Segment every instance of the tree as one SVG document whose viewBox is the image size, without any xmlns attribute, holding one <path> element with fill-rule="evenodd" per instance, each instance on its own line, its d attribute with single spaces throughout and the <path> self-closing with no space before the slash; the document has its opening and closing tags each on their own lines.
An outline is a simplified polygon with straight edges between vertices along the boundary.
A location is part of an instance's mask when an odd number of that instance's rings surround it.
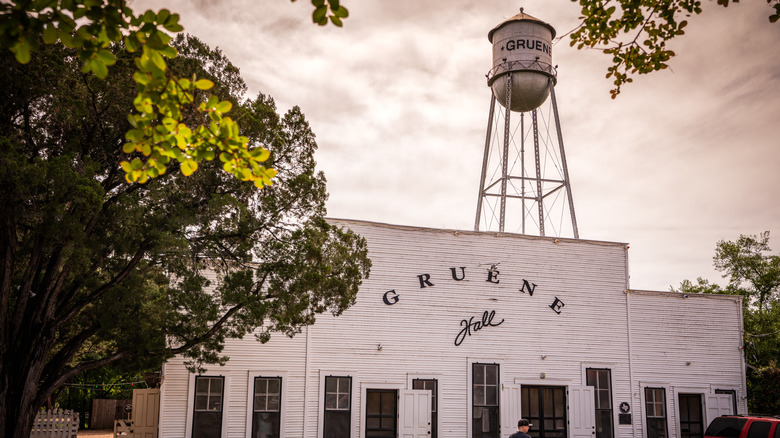
<svg viewBox="0 0 780 438">
<path fill-rule="evenodd" d="M 158 13 L 149 10 L 137 16 L 126 4 L 126 0 L 14 0 L 10 3 L 0 3 L 0 49 L 9 49 L 22 65 L 30 61 L 31 53 L 40 48 L 40 40 L 47 44 L 61 43 L 75 50 L 82 63 L 82 73 L 92 72 L 100 78 L 106 78 L 116 59 L 110 49 L 111 44 L 123 42 L 128 51 L 139 55 L 135 60 L 137 71 L 133 76 L 138 92 L 133 102 L 134 113 L 127 115 L 131 125 L 125 137 L 128 141 L 122 145 L 124 152 L 133 155 L 121 163 L 128 181 L 145 183 L 149 179 L 164 174 L 172 161 L 178 162 L 180 171 L 188 175 L 197 170 L 199 163 L 219 158 L 225 171 L 244 181 L 252 181 L 258 188 L 270 184 L 276 172 L 263 166 L 269 152 L 259 144 L 250 147 L 247 136 L 242 135 L 236 122 L 224 115 L 232 109 L 230 101 L 221 101 L 216 95 L 200 102 L 192 98 L 196 90 L 209 90 L 214 84 L 206 79 L 180 77 L 170 73 L 165 60 L 176 58 L 176 50 L 170 45 L 171 37 L 167 32 L 180 33 L 179 15 L 162 8 Z M 315 9 L 312 16 L 314 22 L 324 26 L 330 20 L 335 26 L 342 26 L 342 20 L 348 16 L 347 8 L 339 6 L 339 0 L 311 0 Z M 201 117 L 183 117 L 186 112 L 199 112 Z"/>
<path fill-rule="evenodd" d="M 749 406 L 755 412 L 780 414 L 780 406 L 771 394 L 780 394 L 780 380 L 775 380 L 771 377 L 780 374 L 780 282 L 780 255 L 773 255 L 769 246 L 769 231 L 756 236 L 741 235 L 736 241 L 721 241 L 717 243 L 713 266 L 728 279 L 728 284 L 725 288 L 699 277 L 695 283 L 686 280 L 674 291 L 686 293 L 717 293 L 738 295 L 742 296 L 745 339 L 745 353 L 748 367 L 752 372 L 748 374 Z"/>
<path fill-rule="evenodd" d="M 171 43 L 180 54 L 169 61 L 169 68 L 179 77 L 197 76 L 213 82 L 213 91 L 223 96 L 242 125 L 249 146 L 265 145 L 274 152 L 266 159 L 278 172 L 275 184 L 260 190 L 223 172 L 218 161 L 206 161 L 188 178 L 174 162 L 168 172 L 143 184 L 128 183 L 119 164 L 128 158 L 122 150 L 134 101 L 134 55 L 116 45 L 109 46 L 115 59 L 110 82 L 82 72 L 77 50 L 56 44 L 39 46 L 27 64 L 19 64 L 7 51 L 0 59 L 0 98 L 0 218 L 0 438 L 27 438 L 36 411 L 56 389 L 81 372 L 111 364 L 129 369 L 151 369 L 177 353 L 186 356 L 191 367 L 226 361 L 220 354 L 225 338 L 253 334 L 263 342 L 274 332 L 293 335 L 323 312 L 339 314 L 353 303 L 360 284 L 371 268 L 364 239 L 349 231 L 333 227 L 323 220 L 327 195 L 324 175 L 315 171 L 315 138 L 299 107 L 279 116 L 272 98 L 261 94 L 250 100 L 244 100 L 245 85 L 237 69 L 217 50 L 211 49 L 193 37 L 179 37 Z M 193 98 L 197 103 L 209 100 L 204 90 L 194 89 Z M 182 112 L 186 123 L 201 116 L 196 112 Z"/>
<path fill-rule="evenodd" d="M 613 78 L 614 88 L 610 91 L 613 99 L 620 93 L 621 86 L 633 81 L 632 76 L 636 74 L 645 74 L 668 68 L 668 61 L 675 56 L 675 52 L 667 48 L 668 42 L 685 33 L 684 29 L 688 23 L 688 18 L 702 13 L 702 0 L 570 0 L 581 5 L 581 24 L 570 33 L 570 45 L 579 49 L 592 48 L 601 50 L 605 55 L 612 56 L 612 64 L 608 69 L 606 77 Z M 769 21 L 774 23 L 780 19 L 780 0 L 765 0 L 773 11 L 769 17 Z M 740 0 L 717 0 L 717 4 L 726 7 L 732 2 L 736 3 Z"/>
</svg>

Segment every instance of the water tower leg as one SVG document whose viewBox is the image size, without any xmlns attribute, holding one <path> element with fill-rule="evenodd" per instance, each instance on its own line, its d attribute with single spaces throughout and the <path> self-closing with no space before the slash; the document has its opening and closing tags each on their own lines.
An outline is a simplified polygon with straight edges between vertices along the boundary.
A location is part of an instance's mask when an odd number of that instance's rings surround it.
<svg viewBox="0 0 780 438">
<path fill-rule="evenodd" d="M 533 130 L 535 155 L 536 177 L 536 184 L 537 190 L 536 194 L 538 207 L 539 223 L 540 236 L 545 236 L 544 223 L 543 192 L 542 194 L 542 179 L 540 161 L 540 155 L 538 133 L 537 111 L 535 108 L 532 112 Z"/>
<path fill-rule="evenodd" d="M 482 168 L 478 198 L 474 231 L 479 231 L 479 227 L 481 214 L 482 204 L 485 197 L 484 192 L 485 188 L 486 172 L 489 157 L 490 143 L 492 132 L 492 126 L 496 101 L 495 95 L 491 92 L 491 97 L 488 120 L 485 147 L 483 158 Z"/>
<path fill-rule="evenodd" d="M 525 138 L 524 115 L 526 113 L 520 112 L 521 138 L 521 151 L 520 155 L 521 165 L 521 216 L 522 234 L 526 234 L 526 225 L 525 194 L 525 168 L 524 159 L 525 153 L 524 148 Z"/>
<path fill-rule="evenodd" d="M 501 185 L 500 208 L 500 214 L 499 231 L 504 232 L 506 212 L 506 197 L 508 174 L 508 161 L 509 147 L 510 125 L 512 82 L 512 72 L 507 73 L 506 86 L 506 99 L 505 112 L 503 153 L 502 160 L 502 178 Z"/>
<path fill-rule="evenodd" d="M 564 182 L 566 189 L 570 211 L 574 238 L 579 240 L 578 230 L 573 200 L 567 165 L 567 161 L 565 155 L 560 122 L 557 106 L 557 102 L 555 94 L 555 88 L 552 80 L 550 80 L 550 85 L 551 97 L 557 133 L 564 176 Z"/>
</svg>

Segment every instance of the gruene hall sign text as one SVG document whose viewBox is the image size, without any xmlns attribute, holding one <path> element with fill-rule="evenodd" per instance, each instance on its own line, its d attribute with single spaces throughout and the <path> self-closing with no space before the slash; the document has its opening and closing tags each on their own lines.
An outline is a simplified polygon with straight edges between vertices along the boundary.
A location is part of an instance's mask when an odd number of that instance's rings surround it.
<svg viewBox="0 0 780 438">
<path fill-rule="evenodd" d="M 504 322 L 503 318 L 499 320 L 496 316 L 496 310 L 485 310 L 481 316 L 471 316 L 460 321 L 460 330 L 455 337 L 454 344 L 458 347 L 466 338 L 487 327 L 496 327 L 500 325 Z M 394 288 L 384 293 L 383 298 L 384 303 L 391 306 L 397 304 L 400 300 L 400 296 Z M 487 269 L 485 281 L 492 284 L 500 284 L 499 276 L 500 271 L 493 265 Z M 522 278 L 522 283 L 517 291 L 533 296 L 537 286 L 537 284 Z M 449 267 L 452 280 L 457 281 L 462 281 L 466 278 L 465 267 Z M 435 286 L 430 273 L 416 275 L 421 289 Z M 557 314 L 561 314 L 564 303 L 558 297 L 554 297 L 553 301 L 548 307 Z"/>
</svg>

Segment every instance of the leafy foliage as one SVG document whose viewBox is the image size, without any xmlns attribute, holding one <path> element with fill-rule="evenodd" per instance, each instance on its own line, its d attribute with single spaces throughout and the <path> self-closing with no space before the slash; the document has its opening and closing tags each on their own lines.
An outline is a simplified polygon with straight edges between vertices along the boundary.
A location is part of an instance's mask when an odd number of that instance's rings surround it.
<svg viewBox="0 0 780 438">
<path fill-rule="evenodd" d="M 196 171 L 201 162 L 219 158 L 225 171 L 244 181 L 252 181 L 257 188 L 270 185 L 277 171 L 262 164 L 269 158 L 269 151 L 260 145 L 250 146 L 248 137 L 241 134 L 238 124 L 225 114 L 232 110 L 232 104 L 213 95 L 202 101 L 193 98 L 199 90 L 209 90 L 214 83 L 196 76 L 180 77 L 171 73 L 167 65 L 178 53 L 170 44 L 171 36 L 166 32 L 177 33 L 183 30 L 177 14 L 164 9 L 136 14 L 126 4 L 126 0 L 14 0 L 0 3 L 0 49 L 10 49 L 18 62 L 24 64 L 30 62 L 31 54 L 45 44 L 60 43 L 75 50 L 81 62 L 81 71 L 105 79 L 116 60 L 110 45 L 122 43 L 129 52 L 137 55 L 134 60 L 137 70 L 133 76 L 137 91 L 128 119 L 131 125 L 122 148 L 129 157 L 121 163 L 127 181 L 144 183 L 165 173 L 171 163 L 175 162 L 182 173 L 189 175 Z M 321 26 L 331 22 L 340 28 L 349 11 L 336 0 L 311 0 L 314 7 L 312 20 Z M 198 117 L 184 117 L 189 111 Z"/>
<path fill-rule="evenodd" d="M 714 267 L 728 278 L 728 285 L 723 287 L 699 277 L 695 283 L 685 279 L 678 288 L 671 290 L 686 293 L 717 293 L 743 296 L 743 311 L 746 360 L 751 371 L 748 375 L 750 408 L 752 412 L 779 413 L 776 401 L 772 404 L 772 394 L 780 393 L 780 379 L 772 380 L 771 376 L 776 376 L 780 358 L 780 255 L 773 255 L 769 246 L 769 231 L 756 236 L 741 235 L 736 241 L 721 241 L 717 243 L 714 259 Z M 772 405 L 774 410 L 766 410 Z"/>
<path fill-rule="evenodd" d="M 606 77 L 613 78 L 614 87 L 610 92 L 613 99 L 620 93 L 622 85 L 632 82 L 634 74 L 645 74 L 668 68 L 669 61 L 676 53 L 667 47 L 667 43 L 675 38 L 684 34 L 690 16 L 702 14 L 702 0 L 572 0 L 581 6 L 581 23 L 570 35 L 570 45 L 579 48 L 597 48 L 612 57 L 612 64 L 608 69 Z M 780 0 L 766 0 L 773 10 L 768 20 L 773 23 L 780 19 Z M 740 0 L 717 0 L 717 4 L 726 7 L 732 2 L 736 3 Z"/>
<path fill-rule="evenodd" d="M 141 185 L 128 182 L 121 165 L 128 160 L 122 146 L 132 125 L 127 116 L 136 103 L 136 56 L 117 45 L 107 46 L 115 60 L 109 82 L 83 72 L 78 50 L 57 44 L 41 45 L 24 65 L 7 53 L 0 57 L 0 99 L 0 205 L 0 340 L 0 437 L 27 438 L 34 411 L 57 389 L 75 375 L 110 364 L 120 370 L 152 369 L 176 353 L 188 357 L 192 367 L 226 361 L 220 354 L 225 338 L 253 334 L 263 342 L 273 333 L 295 334 L 322 312 L 340 314 L 353 303 L 359 286 L 370 266 L 364 239 L 348 231 L 331 226 L 323 218 L 327 196 L 324 175 L 314 169 L 315 137 L 299 107 L 279 115 L 272 98 L 261 94 L 249 101 L 244 97 L 245 85 L 237 69 L 217 50 L 212 50 L 193 37 L 180 36 L 170 42 L 180 55 L 169 60 L 168 69 L 178 77 L 197 77 L 213 83 L 211 89 L 223 95 L 242 124 L 249 151 L 265 146 L 273 151 L 265 160 L 278 171 L 274 184 L 261 190 L 222 171 L 223 162 L 203 160 L 189 177 L 183 162 Z M 201 111 L 182 111 L 181 123 L 191 124 L 203 117 Z M 207 93 L 197 87 L 191 91 L 193 101 L 210 106 Z"/>
<path fill-rule="evenodd" d="M 770 415 L 780 415 L 780 367 L 771 367 L 767 366 L 754 370 L 748 376 L 747 381 L 748 391 L 750 395 L 749 402 L 750 411 Z"/>
<path fill-rule="evenodd" d="M 312 21 L 321 26 L 327 25 L 329 21 L 336 26 L 340 27 L 344 26 L 342 20 L 347 18 L 349 15 L 347 8 L 341 5 L 339 0 L 310 0 L 315 9 L 312 14 Z M 295 0 L 290 0 L 294 2 Z"/>
</svg>

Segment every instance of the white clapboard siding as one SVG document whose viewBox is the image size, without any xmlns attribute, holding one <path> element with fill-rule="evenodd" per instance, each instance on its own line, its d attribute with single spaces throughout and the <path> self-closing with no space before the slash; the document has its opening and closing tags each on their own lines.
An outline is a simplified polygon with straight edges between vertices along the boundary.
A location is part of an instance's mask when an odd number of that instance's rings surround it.
<svg viewBox="0 0 780 438">
<path fill-rule="evenodd" d="M 629 299 L 632 329 L 633 359 L 635 390 L 643 391 L 642 386 L 668 385 L 667 398 L 670 432 L 675 432 L 678 422 L 677 391 L 702 394 L 703 400 L 717 389 L 736 389 L 739 413 L 746 412 L 742 356 L 741 303 L 739 297 L 726 295 L 687 294 L 645 291 L 631 291 Z"/>
<path fill-rule="evenodd" d="M 406 227 L 347 220 L 329 220 L 332 224 L 347 227 L 366 238 L 373 265 L 370 278 L 363 282 L 355 304 L 341 316 L 320 315 L 315 324 L 291 339 L 278 333 L 266 344 L 258 344 L 253 337 L 228 341 L 224 353 L 231 359 L 224 367 L 212 366 L 204 375 L 226 375 L 225 438 L 247 437 L 249 375 L 259 372 L 285 372 L 283 437 L 319 438 L 323 393 L 319 383 L 325 374 L 350 375 L 353 379 L 353 436 L 363 436 L 361 391 L 370 386 L 407 390 L 414 375 L 438 379 L 439 437 L 467 437 L 471 415 L 470 392 L 471 364 L 477 362 L 499 363 L 501 383 L 516 385 L 583 386 L 586 367 L 611 369 L 616 438 L 640 437 L 642 412 L 638 382 L 668 379 L 669 384 L 697 385 L 712 382 L 707 372 L 725 387 L 744 388 L 739 352 L 728 350 L 728 360 L 708 360 L 705 356 L 713 342 L 721 341 L 738 348 L 740 320 L 739 308 L 732 300 L 698 298 L 683 301 L 675 294 L 628 292 L 626 244 L 529 236 Z M 186 438 L 191 416 L 194 380 L 179 357 L 166 362 L 161 395 L 161 437 Z M 464 319 L 481 320 L 484 312 L 495 312 L 492 322 L 500 325 L 482 328 L 454 345 Z M 622 401 L 631 404 L 634 425 L 617 425 L 617 407 Z M 677 360 L 691 356 L 692 365 L 663 371 L 656 364 L 659 357 Z M 668 306 L 675 318 L 664 317 L 663 337 L 648 328 Z M 383 302 L 384 294 L 394 289 L 399 301 L 391 306 Z M 465 267 L 465 279 L 455 282 L 449 269 Z M 699 311 L 723 315 L 722 324 L 716 325 Z M 492 264 L 499 271 L 497 284 L 486 281 Z M 521 292 L 524 280 L 536 285 L 533 295 Z M 421 287 L 418 275 L 429 274 L 432 286 Z M 684 332 L 691 349 L 678 342 L 680 332 Z M 557 301 L 563 304 L 558 313 L 551 306 Z M 680 307 L 693 306 L 686 313 Z"/>
</svg>

